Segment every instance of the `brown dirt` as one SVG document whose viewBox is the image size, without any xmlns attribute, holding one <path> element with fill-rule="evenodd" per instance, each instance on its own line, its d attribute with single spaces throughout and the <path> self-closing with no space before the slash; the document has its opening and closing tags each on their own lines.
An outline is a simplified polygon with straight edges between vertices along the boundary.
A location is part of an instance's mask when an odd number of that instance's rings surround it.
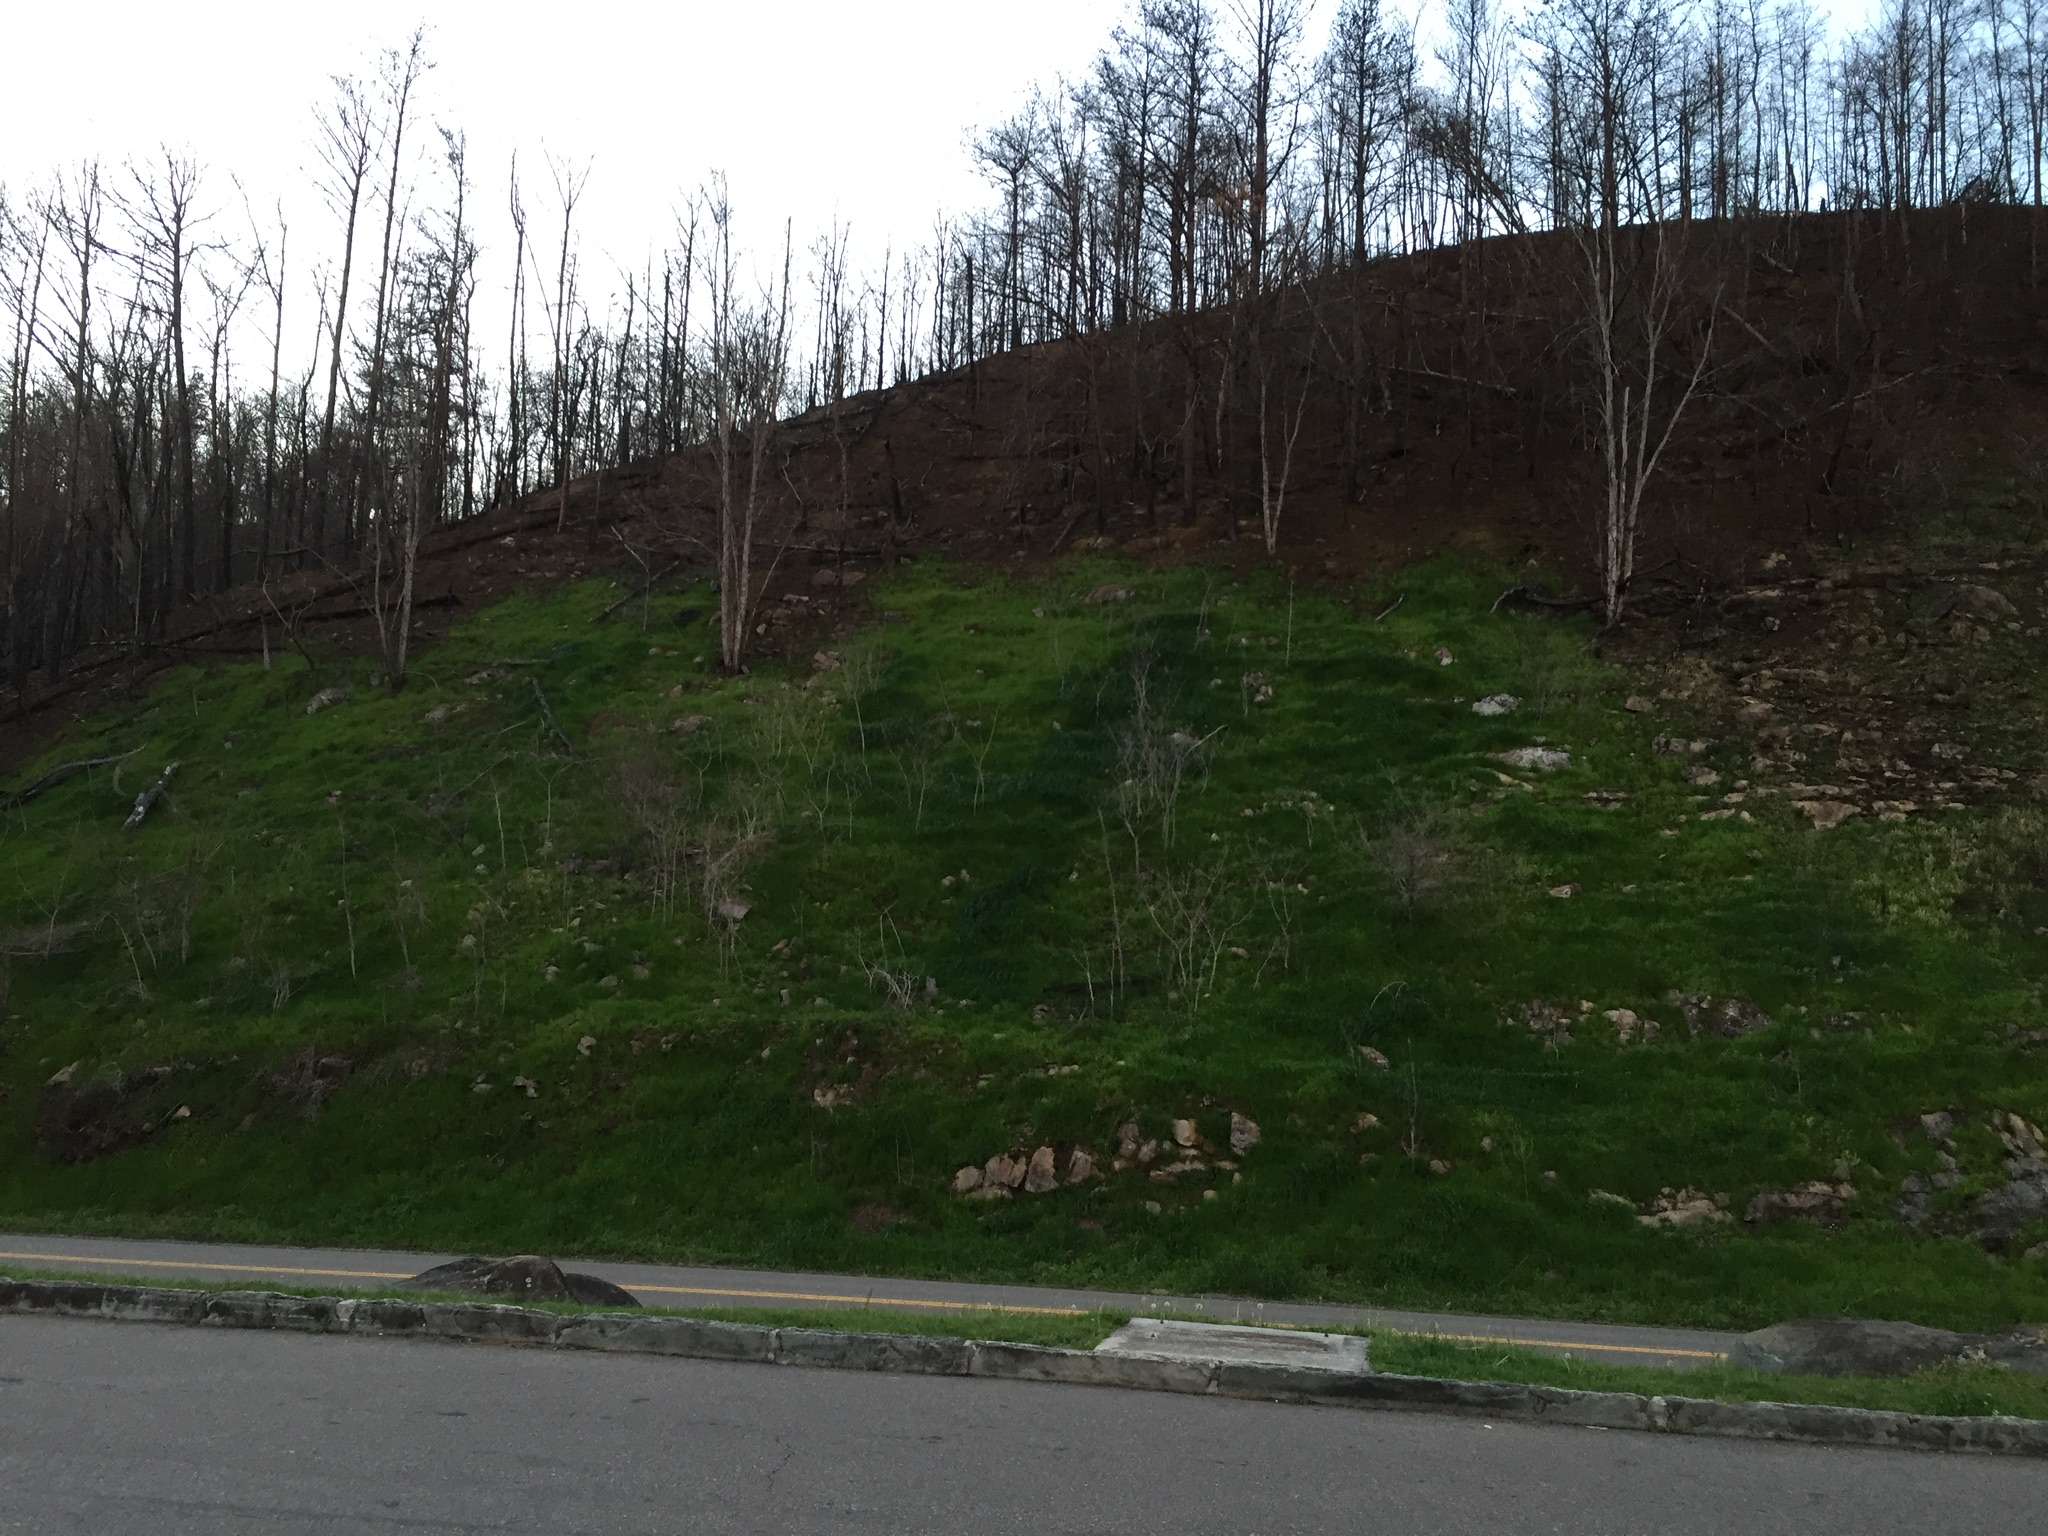
<svg viewBox="0 0 2048 1536">
<path fill-rule="evenodd" d="M 2045 621 L 2037 526 L 2048 475 L 2048 291 L 2038 285 L 2039 214 L 2027 209 L 1962 208 L 1904 216 L 1819 216 L 1710 230 L 1722 283 L 1712 388 L 1682 425 L 1651 498 L 1631 622 L 1604 639 L 1607 655 L 1642 671 L 1653 706 L 1741 739 L 1755 778 L 1885 815 L 1878 802 L 1966 803 L 2035 774 L 2019 739 L 2033 719 L 2030 649 Z M 931 554 L 1026 573 L 1083 544 L 1157 565 L 1192 560 L 1258 567 L 1256 437 L 1242 357 L 1229 376 L 1237 406 L 1219 438 L 1207 417 L 1192 507 L 1165 444 L 1179 421 L 1188 349 L 1213 367 L 1227 334 L 1208 316 L 1025 350 L 813 411 L 783 429 L 757 651 L 808 658 L 832 630 L 878 618 L 865 578 L 901 559 Z M 1320 332 L 1362 340 L 1362 409 L 1339 378 L 1309 398 L 1277 558 L 1302 583 L 1351 584 L 1444 549 L 1587 591 L 1594 473 L 1575 387 L 1569 245 L 1545 236 L 1443 250 L 1329 277 L 1310 289 Z M 586 477 L 429 538 L 420 571 L 418 644 L 521 587 L 674 567 L 666 586 L 707 574 L 714 537 L 708 458 L 700 450 Z M 152 647 L 91 652 L 17 701 L 1 694 L 0 769 L 32 757 L 65 724 L 128 696 L 170 664 L 243 660 L 296 645 L 321 662 L 374 647 L 369 611 L 352 572 L 303 572 L 184 610 Z M 1930 544 L 1929 527 L 1991 494 L 1999 528 Z M 2000 602 L 1954 594 L 1990 587 Z"/>
</svg>

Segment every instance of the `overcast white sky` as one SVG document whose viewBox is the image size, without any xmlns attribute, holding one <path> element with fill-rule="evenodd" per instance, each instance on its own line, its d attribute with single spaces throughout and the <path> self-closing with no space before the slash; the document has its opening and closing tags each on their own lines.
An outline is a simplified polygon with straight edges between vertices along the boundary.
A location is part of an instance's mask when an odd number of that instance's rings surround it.
<svg viewBox="0 0 2048 1536">
<path fill-rule="evenodd" d="M 337 254 L 338 232 L 312 189 L 314 108 L 331 94 L 330 75 L 371 70 L 375 54 L 425 22 L 435 66 L 423 95 L 429 118 L 467 132 L 480 205 L 485 303 L 510 280 L 504 180 L 516 147 L 536 224 L 546 225 L 545 151 L 592 168 L 580 223 L 591 299 L 668 237 L 672 209 L 714 169 L 726 170 L 743 228 L 757 244 L 775 244 L 786 216 L 803 244 L 837 215 L 854 225 L 857 255 L 871 264 L 884 242 L 922 244 L 939 212 L 962 213 L 983 197 L 965 146 L 973 129 L 1012 111 L 1033 84 L 1084 71 L 1126 8 L 1124 0 L 685 0 L 637 4 L 598 0 L 536 5 L 517 0 L 345 0 L 337 6 L 222 0 L 17 0 L 7 15 L 8 88 L 0 93 L 0 183 L 17 196 L 58 168 L 95 156 L 111 168 L 170 144 L 202 163 L 223 234 L 242 230 L 237 176 L 261 212 L 281 198 L 290 221 L 293 276 Z M 1823 0 L 1824 8 L 1862 11 L 1869 0 Z"/>
<path fill-rule="evenodd" d="M 466 131 L 480 204 L 486 300 L 507 281 L 506 171 L 516 147 L 534 224 L 547 226 L 546 151 L 592 169 L 579 221 L 592 300 L 668 236 L 673 208 L 715 168 L 726 171 L 743 228 L 757 244 L 778 243 L 783 219 L 794 219 L 800 245 L 838 214 L 872 261 L 885 240 L 924 242 L 940 209 L 960 213 L 981 197 L 965 146 L 971 129 L 1008 111 L 1034 83 L 1085 68 L 1121 9 L 1118 0 L 717 0 L 577 0 L 544 6 L 516 0 L 349 0 L 334 6 L 231 0 L 51 2 L 8 6 L 9 89 L 0 93 L 0 181 L 14 196 L 91 156 L 113 168 L 168 143 L 199 160 L 225 232 L 242 230 L 238 176 L 260 212 L 281 197 L 290 221 L 293 276 L 338 252 L 338 230 L 314 193 L 314 106 L 331 95 L 330 75 L 371 70 L 375 54 L 425 22 L 434 67 L 423 100 L 431 119 Z"/>
</svg>

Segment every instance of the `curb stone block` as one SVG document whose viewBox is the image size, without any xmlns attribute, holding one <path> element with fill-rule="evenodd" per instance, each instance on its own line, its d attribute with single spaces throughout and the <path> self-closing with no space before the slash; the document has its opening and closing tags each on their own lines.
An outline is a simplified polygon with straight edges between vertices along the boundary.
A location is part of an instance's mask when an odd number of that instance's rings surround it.
<svg viewBox="0 0 2048 1536">
<path fill-rule="evenodd" d="M 404 1301 L 372 1299 L 356 1302 L 350 1332 L 373 1334 L 406 1334 L 426 1331 L 425 1304 Z"/>
<path fill-rule="evenodd" d="M 760 1326 L 680 1318 L 613 1316 L 564 1318 L 553 1342 L 565 1348 L 755 1363 L 773 1363 L 776 1358 L 776 1330 Z"/>
<path fill-rule="evenodd" d="M 1132 1354 L 1108 1355 L 1040 1346 L 983 1341 L 973 1341 L 971 1375 L 998 1378 L 1205 1394 L 1214 1390 L 1214 1363 Z"/>
<path fill-rule="evenodd" d="M 938 1336 L 855 1334 L 823 1330 L 789 1328 L 780 1330 L 775 1356 L 778 1363 L 843 1369 L 953 1375 L 968 1375 L 972 1364 L 972 1346 L 968 1340 Z"/>
<path fill-rule="evenodd" d="M 338 1331 L 341 1326 L 338 1316 L 341 1303 L 331 1298 L 306 1298 L 277 1293 L 254 1292 L 240 1293 L 217 1293 L 206 1300 L 204 1323 L 210 1326 L 276 1329 L 309 1332 Z"/>
<path fill-rule="evenodd" d="M 1126 1353 L 1117 1354 L 941 1337 L 773 1328 L 696 1319 L 623 1315 L 564 1316 L 516 1306 L 300 1297 L 268 1292 L 208 1292 L 87 1282 L 0 1280 L 0 1313 L 293 1331 L 406 1336 L 827 1368 L 979 1377 L 1363 1407 L 1428 1410 L 1525 1422 L 1819 1444 L 2048 1457 L 2048 1422 L 2003 1416 L 1947 1417 L 1809 1404 L 1746 1403 L 1405 1376 Z"/>
<path fill-rule="evenodd" d="M 2048 1422 L 2004 1416 L 1945 1417 L 1824 1405 L 1765 1403 L 1729 1404 L 1711 1400 L 1670 1398 L 1669 1427 L 1673 1432 L 1802 1442 L 1861 1445 L 1877 1447 L 2048 1456 Z"/>
</svg>

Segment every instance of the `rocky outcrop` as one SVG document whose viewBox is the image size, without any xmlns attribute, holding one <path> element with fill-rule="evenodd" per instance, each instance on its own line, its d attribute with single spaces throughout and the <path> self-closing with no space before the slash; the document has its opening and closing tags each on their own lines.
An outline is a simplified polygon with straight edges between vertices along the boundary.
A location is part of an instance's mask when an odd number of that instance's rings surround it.
<svg viewBox="0 0 2048 1536">
<path fill-rule="evenodd" d="M 501 1296 L 526 1301 L 568 1302 L 582 1305 L 631 1308 L 641 1305 L 629 1291 L 599 1277 L 566 1271 L 544 1256 L 524 1255 L 495 1260 L 469 1256 L 429 1269 L 399 1283 L 398 1289 L 469 1295 Z"/>
<path fill-rule="evenodd" d="M 1964 1334 L 1908 1323 L 1825 1318 L 1791 1320 L 1745 1335 L 1732 1347 L 1727 1361 L 1731 1367 L 1787 1374 L 1827 1376 L 1901 1376 L 1939 1365 L 1987 1362 L 2048 1376 L 2048 1330 L 2036 1328 L 2005 1334 Z"/>
</svg>

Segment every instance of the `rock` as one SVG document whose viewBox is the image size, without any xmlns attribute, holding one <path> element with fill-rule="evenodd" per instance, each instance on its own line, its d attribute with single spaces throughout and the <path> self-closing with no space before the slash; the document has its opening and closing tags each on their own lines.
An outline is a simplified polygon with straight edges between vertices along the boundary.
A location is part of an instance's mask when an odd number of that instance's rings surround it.
<svg viewBox="0 0 2048 1536">
<path fill-rule="evenodd" d="M 1635 1205 L 1623 1196 L 1596 1187 L 1588 1192 L 1589 1202 L 1615 1205 L 1627 1210 L 1632 1214 L 1637 1214 Z"/>
<path fill-rule="evenodd" d="M 1926 1221 L 1930 1213 L 1930 1182 L 1924 1174 L 1909 1172 L 1902 1181 L 1900 1197 L 1894 1203 L 1892 1210 L 1894 1219 L 1911 1230 L 1918 1230 Z"/>
<path fill-rule="evenodd" d="M 1558 899 L 1570 899 L 1580 894 L 1581 888 L 1577 883 L 1568 883 L 1549 888 L 1548 895 Z"/>
<path fill-rule="evenodd" d="M 1142 1138 L 1140 1127 L 1136 1121 L 1132 1119 L 1119 1128 L 1117 1155 L 1120 1159 L 1133 1160 L 1137 1157 Z"/>
<path fill-rule="evenodd" d="M 983 1172 L 981 1168 L 969 1164 L 959 1169 L 953 1177 L 950 1191 L 956 1195 L 964 1195 L 979 1189 L 983 1183 Z"/>
<path fill-rule="evenodd" d="M 1036 1194 L 1048 1192 L 1057 1187 L 1054 1150 L 1049 1146 L 1042 1145 L 1031 1155 L 1026 1170 L 1023 1186 L 1026 1193 Z"/>
<path fill-rule="evenodd" d="M 1785 1191 L 1761 1190 L 1753 1198 L 1744 1212 L 1744 1221 L 1754 1226 L 1789 1219 L 1802 1219 L 1818 1224 L 1836 1224 L 1846 1216 L 1847 1203 L 1856 1197 L 1857 1191 L 1851 1183 L 1830 1184 L 1824 1181 L 1808 1181 Z"/>
<path fill-rule="evenodd" d="M 565 1271 L 545 1257 L 526 1255 L 497 1260 L 469 1256 L 425 1271 L 399 1283 L 397 1289 L 513 1297 L 521 1300 L 571 1302 L 583 1305 L 636 1308 L 641 1304 L 628 1291 L 598 1277 Z"/>
<path fill-rule="evenodd" d="M 307 716 L 313 716 L 335 705 L 346 701 L 352 696 L 352 689 L 345 686 L 324 689 L 315 694 L 308 702 L 304 711 Z"/>
<path fill-rule="evenodd" d="M 1637 713 L 1646 713 L 1651 712 L 1654 706 L 1650 700 L 1641 696 L 1632 696 L 1625 700 L 1624 707 L 1628 712 Z"/>
<path fill-rule="evenodd" d="M 1733 1219 L 1726 1209 L 1727 1195 L 1711 1195 L 1693 1188 L 1662 1192 L 1652 1203 L 1649 1211 L 1638 1216 L 1639 1223 L 1648 1226 L 1685 1226 L 1703 1223 L 1727 1222 Z"/>
<path fill-rule="evenodd" d="M 1800 800 L 1794 802 L 1795 808 L 1809 816 L 1816 830 L 1824 832 L 1835 828 L 1848 819 L 1861 814 L 1860 808 L 1850 803 L 1828 800 Z"/>
<path fill-rule="evenodd" d="M 1071 1186 L 1079 1184 L 1095 1176 L 1097 1170 L 1093 1156 L 1084 1149 L 1077 1147 L 1070 1151 L 1066 1176 L 1066 1183 Z"/>
<path fill-rule="evenodd" d="M 693 714 L 676 718 L 672 724 L 671 731 L 678 734 L 687 735 L 694 734 L 709 722 L 709 717 L 701 714 Z"/>
<path fill-rule="evenodd" d="M 1652 751 L 1660 755 L 1673 756 L 1695 756 L 1705 751 L 1710 743 L 1704 740 L 1689 740 L 1683 737 L 1659 736 L 1652 740 Z"/>
<path fill-rule="evenodd" d="M 1564 1046 L 1572 1043 L 1571 1027 L 1574 1021 L 1571 1015 L 1541 999 L 1536 999 L 1507 1014 L 1507 1021 L 1526 1028 L 1552 1046 Z"/>
<path fill-rule="evenodd" d="M 1761 1008 L 1745 999 L 1715 999 L 1701 995 L 1673 994 L 1672 999 L 1679 1008 L 1692 1039 L 1703 1035 L 1732 1040 L 1769 1028 L 1773 1021 Z"/>
<path fill-rule="evenodd" d="M 2022 1257 L 2031 1261 L 2048 1261 L 2048 1240 L 2033 1246 L 2025 1251 Z"/>
<path fill-rule="evenodd" d="M 60 1069 L 48 1079 L 46 1086 L 51 1087 L 57 1087 L 65 1085 L 71 1082 L 80 1064 L 79 1060 L 75 1061 Z"/>
<path fill-rule="evenodd" d="M 580 1055 L 588 1057 L 597 1043 L 595 1037 L 586 1034 L 578 1041 L 577 1050 Z"/>
<path fill-rule="evenodd" d="M 2013 1173 L 2006 1183 L 1979 1197 L 1972 1211 L 1979 1241 L 1994 1249 L 2002 1250 L 2009 1246 L 2021 1229 L 2048 1218 L 2048 1164 L 2036 1159 L 2021 1159 L 2008 1164 Z"/>
<path fill-rule="evenodd" d="M 538 1097 L 538 1086 L 535 1080 L 522 1075 L 513 1077 L 513 1086 L 523 1091 L 529 1099 Z"/>
<path fill-rule="evenodd" d="M 824 588 L 831 587 L 850 588 L 864 581 L 866 572 L 850 568 L 821 567 L 810 574 L 809 584 L 814 587 Z"/>
<path fill-rule="evenodd" d="M 1910 1323 L 1825 1318 L 1791 1320 L 1742 1336 L 1729 1351 L 1730 1367 L 1776 1373 L 1828 1376 L 1900 1376 L 1943 1364 L 1988 1361 L 2035 1374 L 2048 1374 L 2048 1339 L 2038 1327 L 1997 1335 L 1955 1333 Z"/>
<path fill-rule="evenodd" d="M 738 898 L 726 898 L 718 903 L 716 909 L 717 915 L 729 924 L 736 925 L 746 917 L 752 908 L 749 902 Z"/>
<path fill-rule="evenodd" d="M 839 670 L 843 664 L 840 654 L 829 650 L 819 650 L 813 654 L 812 663 L 814 670 L 820 673 Z"/>
<path fill-rule="evenodd" d="M 1630 1043 L 1634 1038 L 1640 1026 L 1639 1016 L 1632 1010 L 1624 1008 L 1606 1010 L 1603 1016 L 1614 1028 L 1618 1039 L 1623 1043 Z"/>
<path fill-rule="evenodd" d="M 1527 770 L 1551 771 L 1569 768 L 1571 759 L 1568 751 L 1544 746 L 1528 746 L 1499 754 L 1499 760 L 1511 767 Z"/>
<path fill-rule="evenodd" d="M 1083 600 L 1087 605 L 1129 601 L 1132 595 L 1129 586 L 1112 583 L 1105 583 L 1090 591 Z"/>
<path fill-rule="evenodd" d="M 2018 610 L 2010 600 L 1997 590 L 1981 584 L 1965 584 L 1937 596 L 1929 608 L 1930 617 L 1937 620 L 1956 614 L 1987 620 L 2016 618 Z"/>
<path fill-rule="evenodd" d="M 1496 693 L 1479 698 L 1471 707 L 1473 713 L 1487 717 L 1497 717 L 1514 713 L 1519 707 L 1519 701 L 1515 696 L 1504 693 Z"/>
<path fill-rule="evenodd" d="M 1257 1122 L 1233 1110 L 1230 1119 L 1229 1143 L 1233 1152 L 1241 1156 L 1261 1142 L 1261 1132 Z"/>
<path fill-rule="evenodd" d="M 1721 776 L 1717 771 L 1703 764 L 1695 763 L 1689 765 L 1682 770 L 1681 777 L 1686 783 L 1703 788 L 1713 787 L 1720 782 Z"/>
<path fill-rule="evenodd" d="M 1449 666 L 1453 664 L 1455 659 L 1453 654 L 1449 649 L 1442 647 L 1437 647 L 1434 654 L 1439 666 Z"/>
<path fill-rule="evenodd" d="M 1389 1060 L 1381 1051 L 1369 1046 L 1360 1046 L 1357 1053 L 1367 1062 L 1383 1071 L 1391 1069 Z"/>
<path fill-rule="evenodd" d="M 1174 1140 L 1181 1148 L 1192 1148 L 1199 1143 L 1199 1131 L 1194 1121 L 1190 1119 L 1175 1119 L 1172 1127 Z"/>
<path fill-rule="evenodd" d="M 1013 1189 L 1022 1185 L 1028 1171 L 1028 1164 L 1024 1159 L 1011 1157 L 1006 1154 L 999 1153 L 991 1157 L 984 1166 L 984 1182 L 987 1186 Z"/>
<path fill-rule="evenodd" d="M 1920 1115 L 1919 1120 L 1921 1127 L 1930 1140 L 1942 1145 L 1948 1145 L 1951 1141 L 1959 1119 L 1957 1114 L 1947 1111 L 1934 1111 Z"/>
</svg>

